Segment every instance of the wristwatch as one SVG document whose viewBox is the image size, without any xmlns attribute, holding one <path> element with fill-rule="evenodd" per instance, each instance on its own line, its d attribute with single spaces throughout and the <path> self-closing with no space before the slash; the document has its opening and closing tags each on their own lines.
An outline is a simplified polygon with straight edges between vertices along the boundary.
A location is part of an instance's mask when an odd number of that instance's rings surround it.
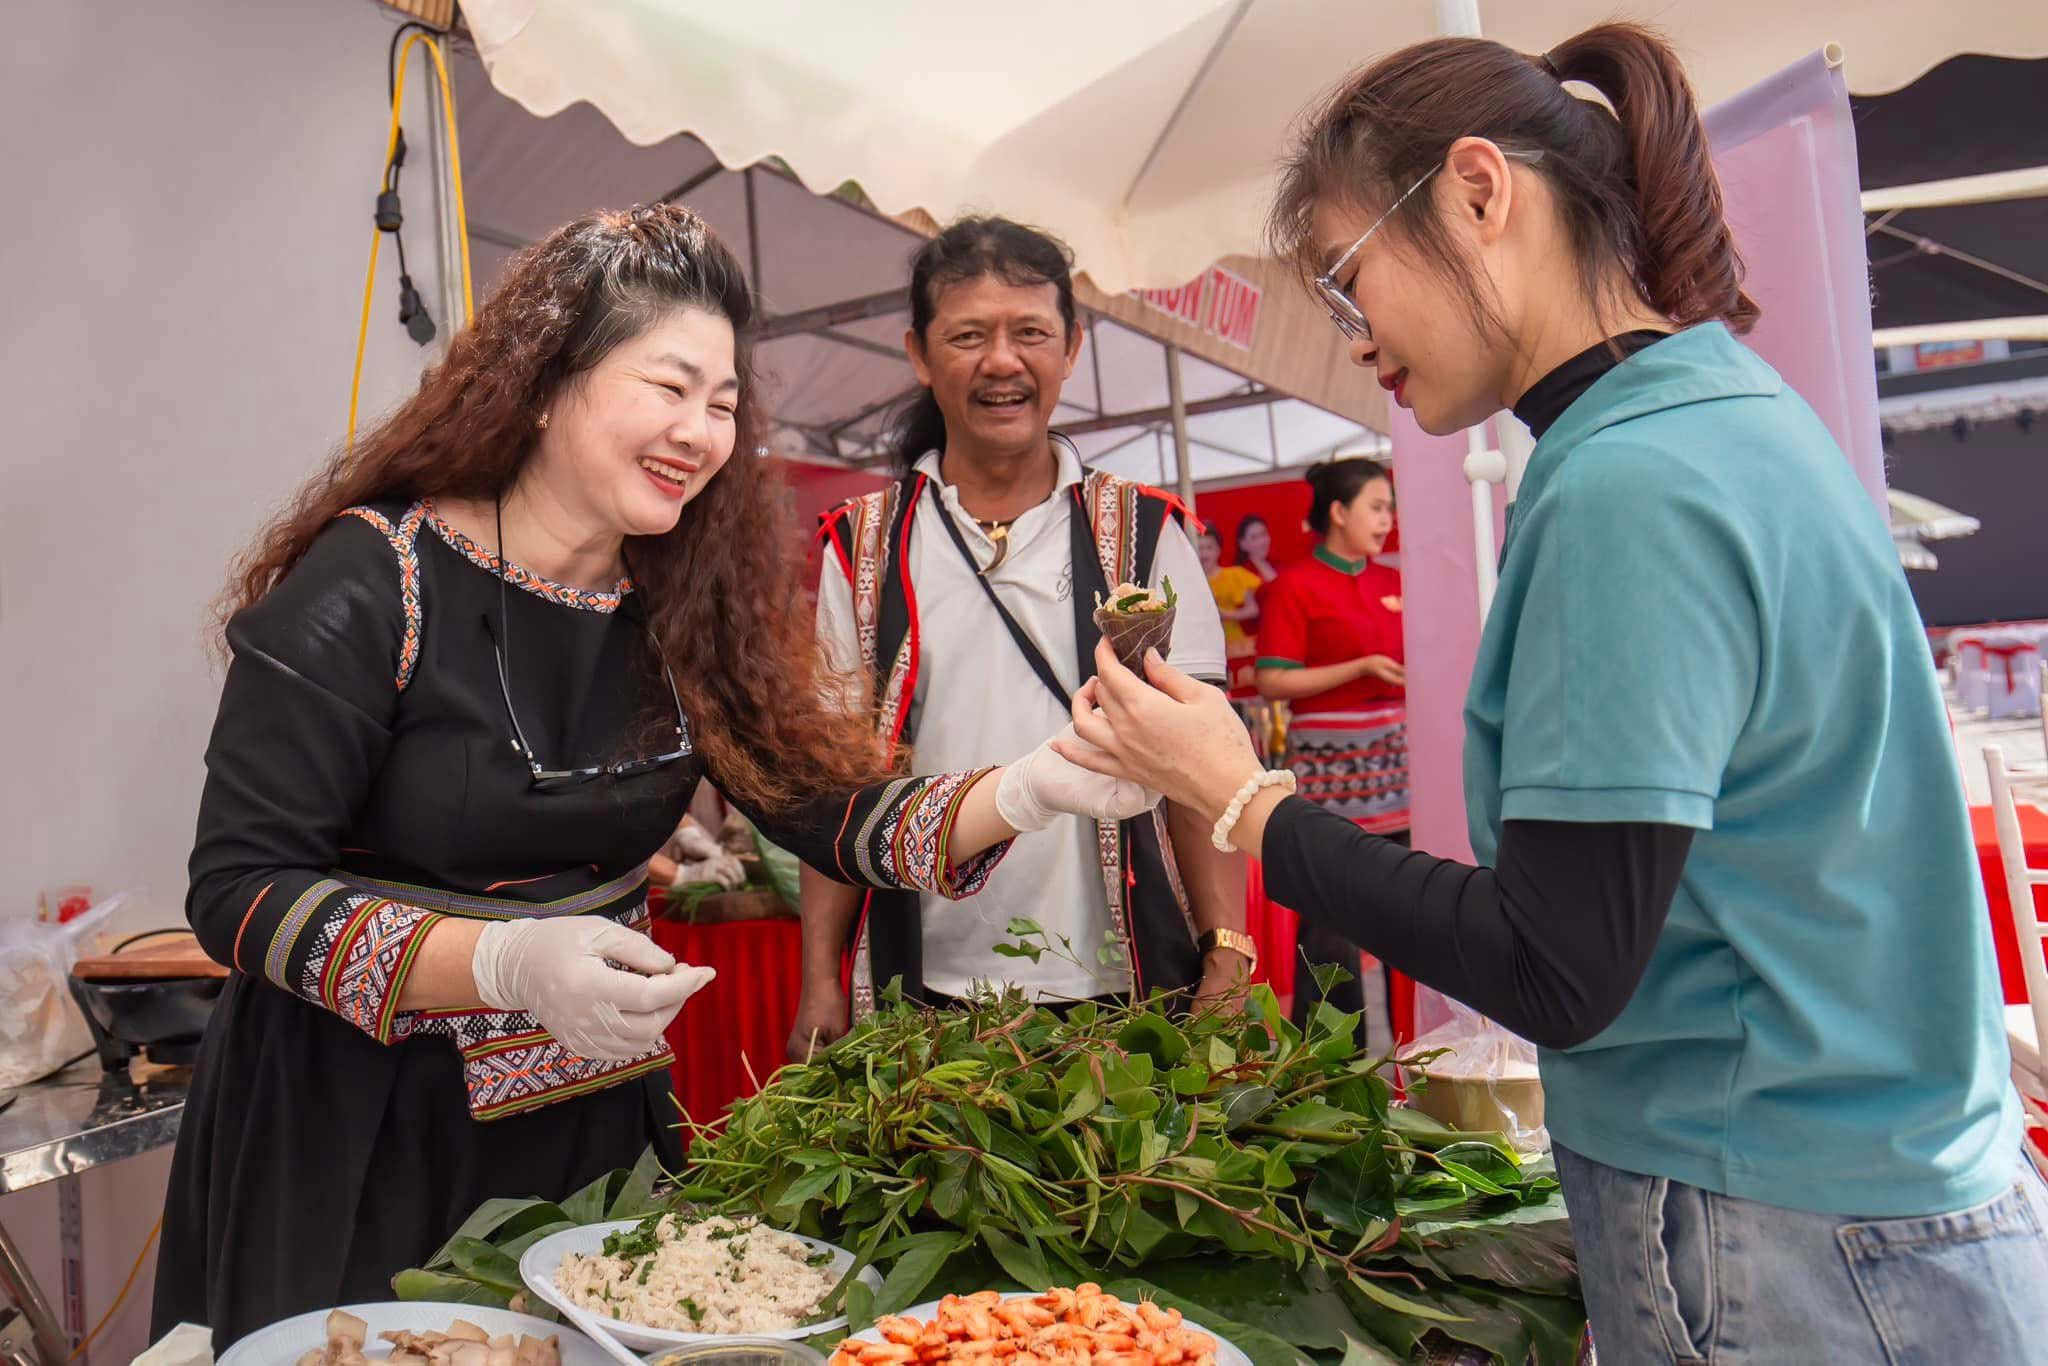
<svg viewBox="0 0 2048 1366">
<path fill-rule="evenodd" d="M 1225 928 L 1214 928 L 1203 933 L 1198 940 L 1198 948 L 1204 956 L 1213 949 L 1221 948 L 1233 951 L 1246 958 L 1248 971 L 1256 968 L 1258 960 L 1257 944 L 1250 935 L 1241 931 Z"/>
</svg>

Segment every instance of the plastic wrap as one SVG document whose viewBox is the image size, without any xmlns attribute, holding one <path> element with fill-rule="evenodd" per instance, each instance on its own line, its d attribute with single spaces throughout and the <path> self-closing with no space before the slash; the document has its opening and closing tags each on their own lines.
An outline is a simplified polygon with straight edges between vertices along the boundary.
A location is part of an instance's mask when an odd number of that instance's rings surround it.
<svg viewBox="0 0 2048 1366">
<path fill-rule="evenodd" d="M 1413 1098 L 1416 1107 L 1462 1129 L 1502 1131 L 1519 1151 L 1547 1151 L 1550 1142 L 1543 1121 L 1543 1099 L 1535 1046 L 1457 1001 L 1439 995 L 1434 1013 L 1447 1012 L 1449 1016 L 1421 1035 L 1403 1051 L 1411 1055 L 1447 1050 L 1423 1068 L 1424 1083 Z"/>
<path fill-rule="evenodd" d="M 85 1021 L 68 990 L 67 978 L 85 940 L 123 907 L 127 893 L 110 897 L 68 922 L 59 924 L 20 920 L 0 923 L 0 1089 L 12 1088 L 40 1079 L 94 1046 Z"/>
</svg>

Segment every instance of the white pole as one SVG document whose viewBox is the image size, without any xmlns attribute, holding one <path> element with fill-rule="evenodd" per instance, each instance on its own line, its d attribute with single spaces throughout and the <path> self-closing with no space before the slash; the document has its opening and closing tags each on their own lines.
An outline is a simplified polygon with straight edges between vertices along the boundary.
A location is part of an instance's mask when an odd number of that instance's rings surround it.
<svg viewBox="0 0 2048 1366">
<path fill-rule="evenodd" d="M 1179 496 L 1191 515 L 1195 510 L 1195 503 L 1181 366 L 1181 351 L 1177 345 L 1169 343 L 1166 347 L 1166 362 Z"/>
<path fill-rule="evenodd" d="M 1467 430 L 1468 452 L 1463 471 L 1471 485 L 1476 585 L 1482 622 L 1490 609 L 1497 581 L 1491 484 L 1506 482 L 1508 471 L 1505 456 L 1487 445 L 1485 423 Z M 1435 0 L 1438 31 L 1446 36 L 1481 36 L 1478 0 Z"/>
<path fill-rule="evenodd" d="M 1505 482 L 1507 472 L 1505 456 L 1487 445 L 1485 423 L 1468 429 L 1468 453 L 1462 469 L 1471 487 L 1474 542 L 1474 563 L 1481 622 L 1490 610 L 1497 582 L 1497 554 L 1494 537 L 1493 484 Z"/>
<path fill-rule="evenodd" d="M 1477 0 L 1436 0 L 1437 25 L 1440 33 L 1446 36 L 1480 36 L 1482 31 Z"/>
</svg>

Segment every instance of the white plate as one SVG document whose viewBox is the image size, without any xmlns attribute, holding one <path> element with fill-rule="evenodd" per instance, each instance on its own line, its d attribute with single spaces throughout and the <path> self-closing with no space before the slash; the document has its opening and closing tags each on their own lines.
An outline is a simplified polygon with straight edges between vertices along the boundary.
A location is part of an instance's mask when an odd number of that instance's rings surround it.
<svg viewBox="0 0 2048 1366">
<path fill-rule="evenodd" d="M 522 1280 L 533 1293 L 559 1310 L 568 1300 L 555 1284 L 555 1273 L 568 1254 L 600 1255 L 607 1235 L 636 1228 L 640 1220 L 623 1220 L 589 1225 L 555 1234 L 530 1246 L 518 1263 Z M 633 1324 L 578 1305 L 625 1345 L 647 1353 L 728 1336 L 764 1337 L 785 1340 L 799 1340 L 845 1327 L 845 1315 L 792 1329 L 729 1335 L 684 1332 Z M 853 1254 L 843 1248 L 801 1235 L 793 1235 L 814 1251 L 831 1252 L 833 1259 L 828 1269 L 841 1276 L 854 1261 Z M 879 1292 L 883 1277 L 872 1266 L 863 1269 L 858 1279 Z"/>
<path fill-rule="evenodd" d="M 553 1324 L 531 1316 L 483 1306 L 429 1302 L 388 1302 L 340 1306 L 369 1325 L 363 1352 L 372 1361 L 384 1360 L 390 1349 L 379 1336 L 386 1331 L 445 1332 L 455 1319 L 466 1320 L 494 1337 L 506 1333 L 530 1335 L 539 1339 L 557 1338 L 563 1366 L 613 1366 L 612 1360 L 595 1344 L 567 1324 Z M 320 1310 L 275 1323 L 238 1341 L 218 1359 L 218 1366 L 295 1366 L 302 1354 L 323 1349 L 327 1342 L 326 1323 L 329 1310 Z"/>
<path fill-rule="evenodd" d="M 1186 1320 L 1189 1326 L 1215 1339 L 1217 1344 L 1216 1366 L 1251 1366 L 1251 1360 L 1242 1350 L 1217 1333 L 1191 1320 Z M 935 1317 L 942 1301 L 934 1300 L 902 1311 L 899 1316 L 918 1320 L 928 1323 Z M 871 1328 L 861 1333 L 849 1335 L 849 1340 L 879 1342 L 883 1340 L 878 1330 Z M 1004 1303 L 1014 1300 L 1036 1298 L 1031 1293 L 1007 1296 Z"/>
</svg>

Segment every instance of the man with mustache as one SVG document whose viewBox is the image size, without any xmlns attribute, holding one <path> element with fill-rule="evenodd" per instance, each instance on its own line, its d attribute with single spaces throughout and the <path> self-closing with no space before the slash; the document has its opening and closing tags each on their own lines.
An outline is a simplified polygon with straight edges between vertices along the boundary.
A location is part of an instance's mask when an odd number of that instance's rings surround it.
<svg viewBox="0 0 2048 1366">
<path fill-rule="evenodd" d="M 817 630 L 829 658 L 855 681 L 849 705 L 876 707 L 884 737 L 910 751 L 919 774 L 960 754 L 978 763 L 1025 752 L 1068 722 L 1067 699 L 1092 670 L 1094 594 L 1126 580 L 1158 587 L 1170 578 L 1180 601 L 1170 654 L 1183 671 L 1220 685 L 1226 676 L 1222 626 L 1177 498 L 1082 466 L 1074 448 L 1049 425 L 1081 345 L 1066 247 L 1043 234 L 1001 218 L 971 218 L 952 225 L 921 248 L 913 262 L 907 353 L 925 391 L 902 418 L 894 439 L 903 479 L 826 515 Z M 1206 1001 L 1230 996 L 1248 976 L 1255 954 L 1244 928 L 1244 863 L 1212 848 L 1208 823 L 1195 813 L 1167 806 L 1116 826 L 1067 817 L 1017 846 L 981 895 L 946 908 L 914 895 L 873 897 L 804 870 L 804 990 L 789 1050 L 797 1060 L 842 1034 L 892 979 L 912 998 L 942 1005 L 983 983 L 1012 984 L 1047 1004 L 1172 990 Z M 1035 961 L 995 954 L 1020 916 L 1072 941 L 1075 962 L 1050 953 Z M 851 949 L 850 990 L 841 971 Z"/>
</svg>

